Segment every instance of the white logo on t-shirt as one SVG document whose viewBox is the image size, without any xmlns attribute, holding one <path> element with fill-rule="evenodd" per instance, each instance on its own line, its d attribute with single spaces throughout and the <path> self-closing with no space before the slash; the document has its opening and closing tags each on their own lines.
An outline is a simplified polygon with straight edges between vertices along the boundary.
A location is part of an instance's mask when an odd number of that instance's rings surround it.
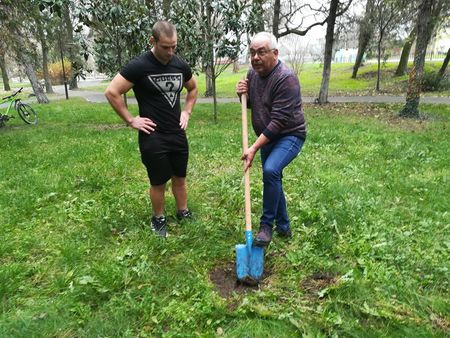
<svg viewBox="0 0 450 338">
<path fill-rule="evenodd" d="M 168 74 L 149 75 L 148 78 L 155 86 L 164 96 L 167 100 L 173 109 L 177 99 L 178 94 L 181 90 L 182 84 L 182 73 L 166 73 Z"/>
</svg>

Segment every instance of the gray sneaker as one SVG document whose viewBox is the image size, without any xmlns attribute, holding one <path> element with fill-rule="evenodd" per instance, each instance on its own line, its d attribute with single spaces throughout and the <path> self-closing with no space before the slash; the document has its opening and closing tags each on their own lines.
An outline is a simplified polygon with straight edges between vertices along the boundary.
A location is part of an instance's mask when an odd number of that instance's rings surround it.
<svg viewBox="0 0 450 338">
<path fill-rule="evenodd" d="M 162 237 L 167 237 L 167 222 L 165 216 L 155 217 L 154 215 L 151 220 L 151 225 L 152 229 L 155 233 L 156 234 Z"/>
</svg>

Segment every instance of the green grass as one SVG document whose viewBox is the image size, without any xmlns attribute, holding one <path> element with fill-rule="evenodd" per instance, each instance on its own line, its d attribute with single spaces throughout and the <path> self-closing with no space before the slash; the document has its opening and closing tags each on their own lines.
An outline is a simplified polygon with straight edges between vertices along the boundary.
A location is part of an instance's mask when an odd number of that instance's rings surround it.
<svg viewBox="0 0 450 338">
<path fill-rule="evenodd" d="M 445 337 L 450 320 L 448 288 L 450 208 L 449 129 L 450 106 L 422 106 L 427 120 L 401 120 L 393 114 L 401 107 L 388 105 L 329 105 L 322 107 L 305 105 L 310 134 L 301 154 L 285 171 L 284 182 L 294 234 L 290 243 L 275 237 L 267 252 L 264 266 L 267 276 L 259 289 L 222 298 L 208 276 L 214 268 L 234 265 L 234 244 L 243 243 L 243 203 L 241 163 L 240 107 L 232 104 L 220 104 L 219 123 L 212 123 L 212 105 L 197 105 L 189 127 L 190 151 L 189 200 L 196 219 L 191 223 L 177 223 L 174 218 L 174 200 L 169 192 L 167 198 L 170 237 L 165 240 L 153 236 L 147 227 L 150 214 L 146 174 L 139 157 L 136 132 L 126 127 L 106 104 L 89 104 L 77 98 L 35 107 L 41 117 L 39 126 L 27 126 L 17 118 L 0 130 L 2 149 L 0 172 L 0 296 L 1 302 L 0 337 L 153 337 L 157 336 L 296 337 L 362 336 L 367 337 Z M 257 158 L 251 173 L 253 218 L 255 226 L 261 210 L 261 174 Z"/>
<path fill-rule="evenodd" d="M 361 67 L 356 79 L 351 79 L 353 64 L 347 63 L 333 63 L 329 90 L 329 96 L 376 95 L 381 94 L 402 95 L 406 94 L 408 77 L 409 76 L 393 77 L 398 63 L 387 63 L 382 66 L 382 75 L 381 79 L 380 92 L 375 91 L 377 72 L 377 63 L 369 63 Z M 315 63 L 306 63 L 300 75 L 300 80 L 303 96 L 318 96 L 322 78 L 322 65 Z M 235 86 L 238 80 L 247 74 L 248 65 L 242 65 L 238 73 L 233 73 L 231 66 L 218 77 L 216 85 L 217 89 L 217 96 L 220 98 L 235 96 Z M 199 96 L 203 98 L 205 91 L 205 78 L 204 74 L 198 74 L 197 77 L 199 89 Z M 442 64 L 439 62 L 427 62 L 426 67 L 427 71 L 432 71 L 437 72 Z M 108 83 L 106 82 L 100 85 L 82 88 L 82 90 L 90 90 L 102 92 L 105 90 Z M 426 95 L 437 95 L 450 96 L 450 91 L 446 91 L 423 93 Z M 408 67 L 413 67 L 411 62 Z"/>
</svg>

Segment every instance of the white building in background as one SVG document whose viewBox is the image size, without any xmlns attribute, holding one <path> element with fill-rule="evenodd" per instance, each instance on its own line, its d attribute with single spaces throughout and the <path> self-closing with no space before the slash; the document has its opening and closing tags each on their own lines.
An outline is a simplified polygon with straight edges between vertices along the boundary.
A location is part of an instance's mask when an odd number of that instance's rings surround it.
<svg viewBox="0 0 450 338">
<path fill-rule="evenodd" d="M 430 43 L 429 47 L 428 48 L 427 55 L 430 55 L 431 57 L 440 59 L 441 58 L 445 58 L 445 56 L 447 52 L 450 47 L 450 28 L 448 28 L 438 33 L 438 34 Z"/>
<path fill-rule="evenodd" d="M 353 63 L 355 62 L 358 50 L 357 48 L 348 48 L 344 49 L 341 49 L 336 51 L 334 57 L 334 62 L 339 63 Z"/>
</svg>

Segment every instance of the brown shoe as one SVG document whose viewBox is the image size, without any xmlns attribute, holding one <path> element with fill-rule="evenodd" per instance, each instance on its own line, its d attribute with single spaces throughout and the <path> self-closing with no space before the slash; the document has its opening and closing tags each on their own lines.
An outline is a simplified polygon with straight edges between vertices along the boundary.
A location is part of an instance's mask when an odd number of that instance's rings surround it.
<svg viewBox="0 0 450 338">
<path fill-rule="evenodd" d="M 261 224 L 260 227 L 259 231 L 253 243 L 254 246 L 262 247 L 266 247 L 270 244 L 272 237 L 272 227 L 268 225 L 264 224 Z"/>
</svg>

